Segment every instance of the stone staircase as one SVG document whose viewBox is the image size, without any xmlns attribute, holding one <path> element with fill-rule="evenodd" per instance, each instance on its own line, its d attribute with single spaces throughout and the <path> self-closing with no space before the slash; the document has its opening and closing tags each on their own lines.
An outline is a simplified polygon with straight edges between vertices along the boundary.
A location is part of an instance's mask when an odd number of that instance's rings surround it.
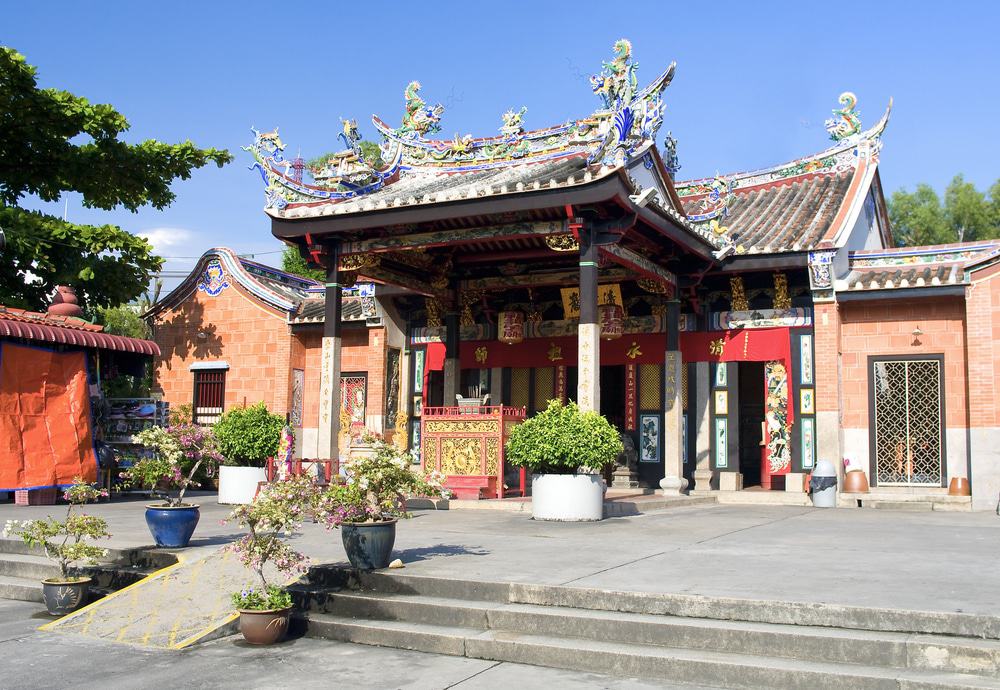
<svg viewBox="0 0 1000 690">
<path fill-rule="evenodd" d="M 717 598 L 699 596 L 607 591 L 560 586 L 479 582 L 386 573 L 361 574 L 319 566 L 311 571 L 307 582 L 294 587 L 306 635 L 342 641 L 591 672 L 733 688 L 1000 688 L 1000 617 Z"/>
<path fill-rule="evenodd" d="M 37 602 L 42 602 L 42 591 L 41 580 L 60 575 L 58 566 L 43 556 L 42 551 L 29 548 L 24 542 L 14 539 L 0 539 L 0 599 L 10 599 Z M 110 549 L 106 561 L 98 565 L 81 568 L 81 572 L 93 578 L 90 597 L 92 601 L 137 582 L 152 572 L 176 562 L 176 557 L 169 553 L 138 549 Z"/>
</svg>

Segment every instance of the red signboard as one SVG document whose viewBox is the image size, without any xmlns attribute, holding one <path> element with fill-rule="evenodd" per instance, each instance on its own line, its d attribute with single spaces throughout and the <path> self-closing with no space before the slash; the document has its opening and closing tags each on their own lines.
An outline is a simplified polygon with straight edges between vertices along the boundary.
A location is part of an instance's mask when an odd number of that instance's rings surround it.
<svg viewBox="0 0 1000 690">
<path fill-rule="evenodd" d="M 637 392 L 636 378 L 637 367 L 633 363 L 625 366 L 625 429 L 633 432 L 636 428 Z"/>
</svg>

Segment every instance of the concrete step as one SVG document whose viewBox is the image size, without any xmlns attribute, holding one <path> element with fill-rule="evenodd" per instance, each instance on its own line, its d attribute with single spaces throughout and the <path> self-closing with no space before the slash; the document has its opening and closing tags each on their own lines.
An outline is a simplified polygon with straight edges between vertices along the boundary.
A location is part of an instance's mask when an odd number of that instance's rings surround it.
<svg viewBox="0 0 1000 690">
<path fill-rule="evenodd" d="M 42 556 L 9 553 L 0 555 L 0 575 L 33 580 L 40 580 L 59 576 L 60 570 L 58 565 Z"/>
<path fill-rule="evenodd" d="M 334 567 L 318 567 L 310 570 L 307 583 L 296 586 L 298 602 L 307 609 L 322 610 L 322 601 L 332 593 L 345 590 L 360 590 L 385 594 L 405 594 L 463 600 L 564 607 L 575 609 L 675 616 L 691 618 L 847 629 L 868 631 L 947 635 L 995 640 L 1000 640 L 1000 616 L 963 613 L 851 606 L 821 603 L 712 597 L 702 595 L 620 591 L 559 585 L 480 581 L 402 574 L 390 571 L 363 573 Z"/>
<path fill-rule="evenodd" d="M 41 581 L 0 575 L 0 599 L 5 599 L 34 602 L 43 602 Z"/>
<path fill-rule="evenodd" d="M 640 677 L 734 688 L 801 688 L 842 690 L 846 687 L 854 689 L 945 688 L 1000 688 L 1000 681 L 975 675 L 938 672 L 921 672 L 852 664 L 829 663 L 629 643 L 527 634 L 510 631 L 479 631 L 467 628 L 395 621 L 372 621 L 315 613 L 307 620 L 307 635 L 335 640 L 500 661 L 504 661 L 611 674 L 621 677 Z"/>
<path fill-rule="evenodd" d="M 342 617 L 418 623 L 483 630 L 505 631 L 547 636 L 566 636 L 584 639 L 756 655 L 770 655 L 797 660 L 860 664 L 894 668 L 973 673 L 992 676 L 1000 675 L 1000 641 L 790 625 L 780 625 L 589 610 L 559 607 L 467 601 L 414 595 L 339 592 L 331 596 L 324 611 Z"/>
</svg>

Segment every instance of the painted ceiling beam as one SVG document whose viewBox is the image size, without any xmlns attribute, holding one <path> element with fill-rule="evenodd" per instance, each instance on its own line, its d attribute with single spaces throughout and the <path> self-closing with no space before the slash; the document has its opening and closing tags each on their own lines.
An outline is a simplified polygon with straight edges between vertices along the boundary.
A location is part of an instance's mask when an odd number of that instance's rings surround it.
<svg viewBox="0 0 1000 690">
<path fill-rule="evenodd" d="M 458 246 L 483 241 L 538 237 L 569 233 L 566 220 L 559 221 L 529 222 L 464 229 L 451 229 L 432 232 L 369 239 L 343 243 L 341 249 L 342 254 L 357 254 L 450 246 Z"/>
<path fill-rule="evenodd" d="M 663 268 L 647 258 L 627 248 L 617 244 L 609 244 L 599 246 L 600 251 L 614 262 L 638 272 L 649 278 L 677 286 L 677 275 Z"/>
<path fill-rule="evenodd" d="M 460 290 L 494 290 L 561 285 L 577 285 L 579 281 L 579 271 L 575 270 L 538 274 L 526 274 L 510 276 L 485 277 L 476 279 L 464 280 L 460 282 Z M 634 275 L 625 269 L 614 267 L 599 270 L 599 282 L 604 283 L 618 282 L 630 279 Z"/>
</svg>

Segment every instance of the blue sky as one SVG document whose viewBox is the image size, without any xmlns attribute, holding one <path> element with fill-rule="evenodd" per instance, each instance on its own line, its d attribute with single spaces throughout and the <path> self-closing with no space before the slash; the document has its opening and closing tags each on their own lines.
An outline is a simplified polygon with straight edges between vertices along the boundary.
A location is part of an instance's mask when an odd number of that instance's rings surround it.
<svg viewBox="0 0 1000 690">
<path fill-rule="evenodd" d="M 598 102 L 585 79 L 610 58 L 613 41 L 624 36 L 632 41 L 642 83 L 676 60 L 677 75 L 665 95 L 667 110 L 659 144 L 669 128 L 678 139 L 683 178 L 762 167 L 818 151 L 828 144 L 822 124 L 844 89 L 856 92 L 865 127 L 877 121 L 891 96 L 896 100 L 879 167 L 887 192 L 926 181 L 940 190 L 959 171 L 983 190 L 1000 176 L 1000 94 L 996 87 L 1000 55 L 993 33 L 1000 22 L 1000 3 L 658 2 L 442 2 L 419 3 L 109 2 L 1 2 L 0 43 L 19 49 L 39 70 L 39 83 L 112 104 L 130 119 L 129 142 L 150 138 L 227 148 L 236 153 L 236 162 L 222 169 L 204 169 L 173 185 L 178 199 L 166 211 L 90 211 L 69 195 L 69 219 L 78 222 L 110 222 L 151 237 L 164 257 L 193 257 L 218 244 L 276 263 L 281 245 L 270 237 L 259 176 L 247 170 L 249 156 L 238 149 L 250 141 L 249 127 L 279 128 L 290 156 L 300 149 L 305 158 L 338 148 L 339 116 L 358 118 L 365 136 L 373 137 L 372 112 L 393 124 L 400 119 L 406 82 L 419 79 L 425 100 L 445 103 L 442 136 L 495 134 L 503 110 L 526 105 L 525 127 L 535 128 L 590 114 Z M 170 259 L 166 269 L 186 269 L 191 259 Z"/>
</svg>

